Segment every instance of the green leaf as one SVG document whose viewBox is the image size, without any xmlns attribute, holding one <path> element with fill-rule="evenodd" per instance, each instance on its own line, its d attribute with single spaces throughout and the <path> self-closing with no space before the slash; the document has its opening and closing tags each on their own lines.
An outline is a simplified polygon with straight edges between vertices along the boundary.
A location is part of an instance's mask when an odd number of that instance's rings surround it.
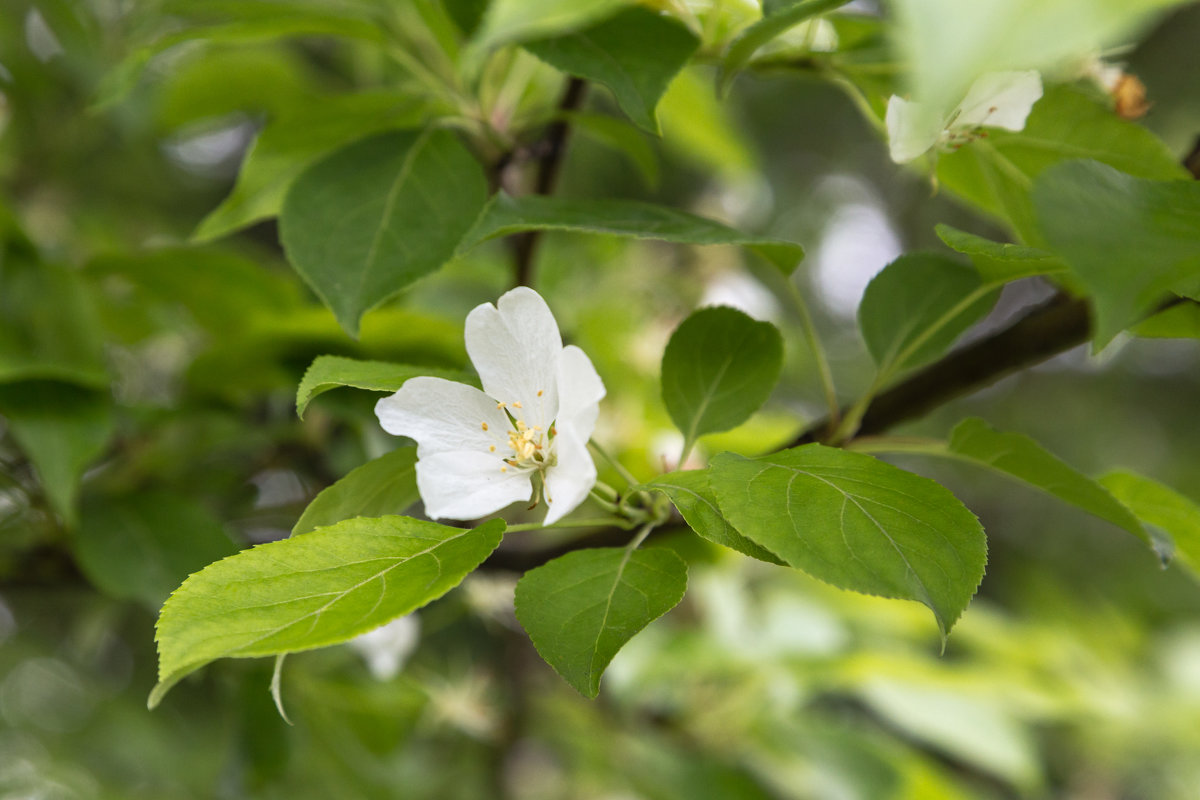
<svg viewBox="0 0 1200 800">
<path fill-rule="evenodd" d="M 80 477 L 87 466 L 103 453 L 114 427 L 111 399 L 108 395 L 69 384 L 41 381 L 28 381 L 0 386 L 0 416 L 4 417 L 14 439 L 35 466 L 43 490 L 53 507 L 71 526 L 77 518 L 75 505 Z"/>
<path fill-rule="evenodd" d="M 934 231 L 948 247 L 971 258 L 982 280 L 988 283 L 1005 283 L 1028 277 L 1057 274 L 1067 270 L 1065 263 L 1048 251 L 1018 244 L 997 242 L 942 224 L 937 224 Z"/>
<path fill-rule="evenodd" d="M 1095 346 L 1107 344 L 1118 332 L 1143 318 L 1172 293 L 1187 294 L 1200 290 L 1200 183 L 1193 181 L 1154 181 L 1135 178 L 1098 162 L 1078 161 L 1057 166 L 1040 177 L 1033 193 L 1039 225 L 1048 242 L 1092 293 L 1095 311 Z"/>
<path fill-rule="evenodd" d="M 949 348 L 959 336 L 988 313 L 994 304 L 997 296 L 995 285 L 983 283 L 975 270 L 958 262 L 931 254 L 916 253 L 903 255 L 884 268 L 866 287 L 858 312 L 859 325 L 868 350 L 876 363 L 882 380 L 898 372 L 932 360 Z"/>
<path fill-rule="evenodd" d="M 689 526 L 700 536 L 712 542 L 732 549 L 762 561 L 775 564 L 783 564 L 777 556 L 740 534 L 721 513 L 714 495 L 709 485 L 707 470 L 689 470 L 666 473 L 639 488 L 659 490 L 670 499 Z"/>
<path fill-rule="evenodd" d="M 978 520 L 948 490 L 934 482 L 859 453 L 812 444 L 752 459 L 729 453 L 718 454 L 711 463 L 709 481 L 723 515 L 745 536 L 774 553 L 788 564 L 836 586 L 864 593 L 921 602 L 933 611 L 943 639 L 969 602 L 983 576 L 986 559 L 986 539 Z"/>
<path fill-rule="evenodd" d="M 530 230 L 554 230 L 659 240 L 696 245 L 741 245 L 758 254 L 785 274 L 789 274 L 804 256 L 801 245 L 782 240 L 745 235 L 717 222 L 668 207 L 630 200 L 578 199 L 529 195 L 516 198 L 502 193 L 496 195 L 461 244 L 460 254 L 492 238 Z"/>
<path fill-rule="evenodd" d="M 431 130 L 419 133 L 387 133 L 361 141 L 337 151 L 305 170 L 288 190 L 280 220 L 280 236 L 290 261 L 332 311 L 348 334 L 357 335 L 361 315 L 448 261 L 487 200 L 487 183 L 479 164 L 452 133 Z"/>
<path fill-rule="evenodd" d="M 292 536 L 307 533 L 320 527 L 328 526 L 352 517 L 374 517 L 402 514 L 419 499 L 415 476 L 416 450 L 413 446 L 402 447 L 353 469 L 342 478 L 320 492 L 310 503 L 292 529 Z"/>
<path fill-rule="evenodd" d="M 719 93 L 724 94 L 740 70 L 747 64 L 758 49 L 787 30 L 819 15 L 847 4 L 848 0 L 805 0 L 766 14 L 762 19 L 743 30 L 728 48 L 722 61 L 718 84 Z"/>
<path fill-rule="evenodd" d="M 1033 439 L 1023 434 L 997 431 L 980 418 L 969 418 L 958 424 L 951 433 L 947 453 L 1007 475 L 1122 528 L 1150 545 L 1154 544 L 1138 520 L 1101 485 L 1053 455 Z"/>
<path fill-rule="evenodd" d="M 1181 302 L 1181 303 L 1147 318 L 1130 329 L 1132 333 L 1140 337 L 1151 338 L 1189 338 L 1200 339 L 1200 303 L 1192 302 Z"/>
<path fill-rule="evenodd" d="M 1156 534 L 1156 546 L 1168 559 L 1172 553 L 1167 548 L 1172 546 L 1195 578 L 1200 578 L 1200 507 L 1191 499 L 1160 483 L 1144 476 L 1127 472 L 1114 472 L 1100 478 L 1100 483 Z"/>
<path fill-rule="evenodd" d="M 153 708 L 176 682 L 216 658 L 276 655 L 342 643 L 432 601 L 456 586 L 498 546 L 505 526 L 502 520 L 492 520 L 474 529 L 461 529 L 403 517 L 392 516 L 376 518 L 355 518 L 300 536 L 256 546 L 213 564 L 188 578 L 166 601 L 158 620 L 159 680 L 148 701 Z"/>
<path fill-rule="evenodd" d="M 755 184 L 762 179 L 759 173 L 759 157 L 730 105 L 720 102 L 712 88 L 711 73 L 693 65 L 682 71 L 671 84 L 658 106 L 658 115 L 663 133 L 662 144 L 664 149 L 706 172 L 738 184 Z"/>
<path fill-rule="evenodd" d="M 603 18 L 625 5 L 629 5 L 632 0 L 492 0 L 473 43 L 478 50 L 485 50 L 509 42 L 561 35 Z"/>
<path fill-rule="evenodd" d="M 566 73 L 604 85 L 613 92 L 621 109 L 639 126 L 654 133 L 659 131 L 655 108 L 670 82 L 688 61 L 699 45 L 699 39 L 678 21 L 645 8 L 633 7 L 619 12 L 610 18 L 575 33 L 526 43 L 524 47 L 539 58 Z"/>
<path fill-rule="evenodd" d="M 563 116 L 578 133 L 623 154 L 635 166 L 647 185 L 653 188 L 658 186 L 660 173 L 658 157 L 654 149 L 647 140 L 646 134 L 626 121 L 605 114 L 585 112 L 571 112 Z"/>
<path fill-rule="evenodd" d="M 428 106 L 398 93 L 378 91 L 325 98 L 293 108 L 264 127 L 247 153 L 232 193 L 203 219 L 193 234 L 193 241 L 209 241 L 223 236 L 253 223 L 279 214 L 289 187 L 303 171 L 325 154 L 364 137 L 386 130 L 417 127 L 429 112 Z"/>
<path fill-rule="evenodd" d="M 657 548 L 631 551 L 625 548 L 576 550 L 528 572 L 516 583 L 515 612 L 543 659 L 574 688 L 591 699 L 598 695 L 601 675 L 617 652 L 638 632 L 679 603 L 687 587 L 687 566 L 673 551 Z"/>
<path fill-rule="evenodd" d="M 136 599 L 154 609 L 159 608 L 168 596 L 189 574 L 236 552 L 237 548 L 220 521 L 202 506 L 184 496 L 161 490 L 152 490 L 126 496 L 98 498 L 91 502 L 85 501 L 79 526 L 74 535 L 74 552 L 82 569 L 92 583 L 113 597 Z"/>
<path fill-rule="evenodd" d="M 469 383 L 469 377 L 457 371 L 376 361 L 369 361 L 329 355 L 323 355 L 316 358 L 306 371 L 298 387 L 296 398 L 297 415 L 301 418 L 313 398 L 335 388 L 347 386 L 372 391 L 395 392 L 410 378 L 427 375 Z"/>
<path fill-rule="evenodd" d="M 672 420 L 684 435 L 684 453 L 688 453 L 701 435 L 735 428 L 762 406 L 778 381 L 783 359 L 782 337 L 772 324 L 755 320 L 739 310 L 727 307 L 702 308 L 689 316 L 673 333 L 665 349 L 662 364 L 662 397 Z"/>
<path fill-rule="evenodd" d="M 1090 97 L 1068 87 L 1050 86 L 1033 108 L 1023 132 L 990 130 L 987 138 L 974 141 L 955 152 L 940 155 L 936 166 L 939 183 L 975 206 L 1005 222 L 1027 243 L 1040 244 L 1030 193 L 1034 179 L 1046 169 L 1065 160 L 1084 158 L 1095 159 L 1139 177 L 1158 179 L 1184 178 L 1188 176 L 1169 149 L 1144 127 L 1122 119 Z"/>
</svg>

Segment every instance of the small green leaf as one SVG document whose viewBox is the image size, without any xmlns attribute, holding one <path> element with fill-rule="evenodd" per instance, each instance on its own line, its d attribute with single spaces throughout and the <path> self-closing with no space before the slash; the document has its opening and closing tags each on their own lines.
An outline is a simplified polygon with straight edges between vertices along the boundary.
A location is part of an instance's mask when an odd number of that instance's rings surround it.
<svg viewBox="0 0 1200 800">
<path fill-rule="evenodd" d="M 503 520 L 492 520 L 474 529 L 461 529 L 404 517 L 390 516 L 377 518 L 355 518 L 299 536 L 257 546 L 213 564 L 188 578 L 166 601 L 158 620 L 159 680 L 148 701 L 153 708 L 173 685 L 189 673 L 218 658 L 269 656 L 341 643 L 429 603 L 456 586 L 498 546 L 505 527 Z"/>
<path fill-rule="evenodd" d="M 460 253 L 492 238 L 530 230 L 556 230 L 658 240 L 697 245 L 741 245 L 758 254 L 785 274 L 790 274 L 804 255 L 803 247 L 792 242 L 743 234 L 717 222 L 668 207 L 628 200 L 582 199 L 528 195 L 516 198 L 501 193 L 495 196 L 474 227 L 463 240 Z"/>
<path fill-rule="evenodd" d="M 673 333 L 665 349 L 662 365 L 662 396 L 670 416 L 685 438 L 684 453 L 688 452 L 701 435 L 735 428 L 762 406 L 778 381 L 783 359 L 782 337 L 772 324 L 754 320 L 743 312 L 727 307 L 702 308 L 689 316 Z"/>
<path fill-rule="evenodd" d="M 1127 472 L 1114 472 L 1100 478 L 1100 483 L 1145 524 L 1155 540 L 1155 546 L 1165 562 L 1176 553 L 1194 577 L 1200 578 L 1200 507 L 1194 501 L 1171 488 L 1144 476 Z"/>
<path fill-rule="evenodd" d="M 189 574 L 236 552 L 237 548 L 220 521 L 202 506 L 184 496 L 161 490 L 152 490 L 126 496 L 98 498 L 90 502 L 86 500 L 78 529 L 74 533 L 74 552 L 83 571 L 96 586 L 113 597 L 136 599 L 154 609 L 159 608 L 168 596 Z"/>
<path fill-rule="evenodd" d="M 621 109 L 639 126 L 654 133 L 659 131 L 655 108 L 670 82 L 686 63 L 699 45 L 699 39 L 678 21 L 645 8 L 633 6 L 601 22 L 571 34 L 526 43 L 524 47 L 539 58 L 566 73 L 602 84 L 613 92 Z"/>
<path fill-rule="evenodd" d="M 351 387 L 372 391 L 395 392 L 410 378 L 429 375 L 462 382 L 471 380 L 461 372 L 434 368 L 355 359 L 338 356 L 324 355 L 316 358 L 305 373 L 298 387 L 296 399 L 297 414 L 302 418 L 311 400 L 317 396 L 338 387 Z"/>
<path fill-rule="evenodd" d="M 789 564 L 838 587 L 869 594 L 919 601 L 933 611 L 943 638 L 967 606 L 982 578 L 986 561 L 986 539 L 977 518 L 941 485 L 862 454 L 812 444 L 752 459 L 729 453 L 718 454 L 711 463 L 709 481 L 723 515 L 742 533 Z"/>
<path fill-rule="evenodd" d="M 316 528 L 328 526 L 352 517 L 373 517 L 402 514 L 419 499 L 415 475 L 416 449 L 412 446 L 402 447 L 353 469 L 342 478 L 320 492 L 310 503 L 292 529 L 293 536 L 310 532 Z"/>
<path fill-rule="evenodd" d="M 1183 302 L 1147 318 L 1130 329 L 1136 336 L 1148 338 L 1187 338 L 1200 339 L 1200 303 L 1192 302 Z"/>
<path fill-rule="evenodd" d="M 0 416 L 4 417 L 14 439 L 35 466 L 43 491 L 54 509 L 72 526 L 78 517 L 75 506 L 80 477 L 87 466 L 103 453 L 114 427 L 111 398 L 105 393 L 88 390 L 71 384 L 37 381 L 0 385 Z"/>
<path fill-rule="evenodd" d="M 333 96 L 293 108 L 264 127 L 247 153 L 232 191 L 221 204 L 203 219 L 193 234 L 193 240 L 200 242 L 216 239 L 253 223 L 279 214 L 288 190 L 299 174 L 324 155 L 352 142 L 384 130 L 418 126 L 429 110 L 427 106 L 395 92 L 365 92 L 346 96 Z"/>
<path fill-rule="evenodd" d="M 1122 119 L 1105 106 L 1074 89 L 1061 86 L 1048 86 L 1043 97 L 1035 104 L 1023 131 L 990 130 L 988 138 L 975 141 L 954 152 L 940 154 L 937 163 L 938 182 L 980 209 L 1007 223 L 1027 243 L 1040 244 L 1030 191 L 1036 178 L 1049 167 L 1069 159 L 1091 158 L 1140 177 L 1155 179 L 1187 178 L 1187 174 L 1163 142 L 1140 125 Z"/>
<path fill-rule="evenodd" d="M 768 13 L 760 20 L 743 30 L 728 48 L 722 61 L 717 90 L 723 95 L 738 73 L 750 60 L 756 51 L 773 39 L 793 27 L 824 13 L 847 4 L 848 0 L 805 0 Z"/>
<path fill-rule="evenodd" d="M 777 556 L 740 534 L 721 513 L 716 500 L 709 486 L 707 470 L 690 470 L 666 473 L 641 487 L 661 491 L 670 499 L 689 526 L 700 536 L 712 542 L 732 549 L 762 561 L 775 564 L 783 564 Z"/>
<path fill-rule="evenodd" d="M 1007 475 L 1122 528 L 1150 545 L 1154 544 L 1138 520 L 1102 486 L 1049 452 L 1033 439 L 1023 434 L 997 431 L 980 418 L 969 418 L 958 424 L 952 431 L 948 446 L 948 454 L 989 468 Z"/>
<path fill-rule="evenodd" d="M 289 259 L 351 335 L 357 335 L 361 316 L 419 278 L 434 271 L 448 261 L 485 204 L 488 187 L 480 165 L 452 133 L 432 130 L 419 133 L 386 133 L 350 145 L 317 162 L 302 173 L 288 191 L 280 219 L 280 236 Z"/>
<path fill-rule="evenodd" d="M 916 253 L 903 255 L 884 268 L 867 286 L 858 313 L 859 324 L 865 343 L 884 380 L 895 373 L 921 364 L 940 356 L 964 331 L 988 314 L 996 300 L 995 286 L 983 283 L 972 268 L 937 255 Z"/>
<path fill-rule="evenodd" d="M 1171 293 L 1186 294 L 1200 291 L 1200 183 L 1193 181 L 1157 181 L 1135 178 L 1098 162 L 1078 161 L 1060 165 L 1040 176 L 1033 194 L 1040 229 L 1048 242 L 1092 293 L 1095 307 L 1095 346 L 1105 346 L 1119 331 L 1141 320 Z"/>
<path fill-rule="evenodd" d="M 472 44 L 479 50 L 485 50 L 505 43 L 549 36 L 561 35 L 603 18 L 623 6 L 630 4 L 631 0 L 492 0 Z"/>
<path fill-rule="evenodd" d="M 937 224 L 934 231 L 948 247 L 971 258 L 982 280 L 988 283 L 1006 283 L 1031 276 L 1058 274 L 1067 270 L 1066 264 L 1049 251 L 1017 244 L 996 242 L 943 224 Z"/>
<path fill-rule="evenodd" d="M 543 659 L 583 696 L 596 698 L 602 674 L 617 652 L 638 632 L 679 603 L 686 591 L 687 566 L 673 551 L 657 548 L 631 551 L 625 548 L 577 550 L 526 573 L 516 585 L 515 612 Z"/>
</svg>

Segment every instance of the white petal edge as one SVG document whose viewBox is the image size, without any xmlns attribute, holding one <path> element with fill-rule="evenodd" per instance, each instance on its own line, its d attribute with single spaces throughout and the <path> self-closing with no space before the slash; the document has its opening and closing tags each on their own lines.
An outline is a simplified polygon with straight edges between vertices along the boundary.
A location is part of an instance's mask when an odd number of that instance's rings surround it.
<svg viewBox="0 0 1200 800">
<path fill-rule="evenodd" d="M 524 414 L 512 413 L 529 424 L 546 426 L 558 413 L 556 374 L 558 354 L 562 348 L 561 336 L 552 312 L 538 293 L 526 287 L 518 287 L 501 296 L 495 305 L 481 304 L 468 314 L 465 326 L 465 341 L 468 354 L 479 375 L 485 392 L 499 402 L 521 404 Z"/>
<path fill-rule="evenodd" d="M 503 412 L 496 407 L 496 402 L 474 387 L 435 377 L 416 377 L 405 382 L 397 392 L 378 401 L 374 409 L 381 425 L 388 433 L 410 437 L 418 442 L 418 458 L 422 459 L 434 453 L 472 450 L 484 454 L 494 445 L 500 453 L 509 453 L 507 434 L 510 424 Z"/>
<path fill-rule="evenodd" d="M 1034 104 L 1042 97 L 1043 89 L 1040 74 L 1036 71 L 1007 71 L 986 73 L 974 82 L 958 108 L 959 112 L 953 124 L 954 128 L 994 127 L 1014 131 L 1022 131 Z"/>
<path fill-rule="evenodd" d="M 432 519 L 472 520 L 496 512 L 517 501 L 529 501 L 532 495 L 532 484 L 529 471 L 519 471 L 504 465 L 500 458 L 492 454 L 475 451 L 440 452 L 418 458 L 416 466 L 417 486 L 428 516 Z"/>
<path fill-rule="evenodd" d="M 942 132 L 942 119 L 926 104 L 908 101 L 896 95 L 889 97 L 885 118 L 889 143 L 889 154 L 894 163 L 906 163 L 920 156 L 936 145 Z"/>
<path fill-rule="evenodd" d="M 559 405 L 558 419 L 560 426 L 568 424 L 586 445 L 594 429 L 599 409 L 599 401 L 606 395 L 606 389 L 589 357 L 578 347 L 570 345 L 559 351 L 557 372 Z"/>
<path fill-rule="evenodd" d="M 596 481 L 597 474 L 595 466 L 587 449 L 586 442 L 569 425 L 557 429 L 555 448 L 557 463 L 545 472 L 545 491 L 548 509 L 544 524 L 551 525 L 558 521 L 575 509 L 586 499 Z"/>
</svg>

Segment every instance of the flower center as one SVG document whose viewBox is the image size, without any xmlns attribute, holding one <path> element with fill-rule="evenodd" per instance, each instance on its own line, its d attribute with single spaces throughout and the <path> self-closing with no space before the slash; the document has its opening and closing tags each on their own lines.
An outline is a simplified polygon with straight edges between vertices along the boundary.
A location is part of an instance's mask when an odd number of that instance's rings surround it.
<svg viewBox="0 0 1200 800">
<path fill-rule="evenodd" d="M 537 470 L 542 471 L 556 463 L 553 444 L 554 438 L 554 427 L 552 423 L 548 431 L 539 425 L 529 426 L 522 417 L 523 408 L 520 402 L 506 403 L 497 403 L 499 409 L 504 410 L 509 419 L 511 428 L 507 433 L 507 446 L 512 454 L 503 458 L 502 472 L 507 472 L 509 468 Z M 538 397 L 543 394 L 539 390 Z M 496 451 L 494 445 L 491 450 Z"/>
</svg>

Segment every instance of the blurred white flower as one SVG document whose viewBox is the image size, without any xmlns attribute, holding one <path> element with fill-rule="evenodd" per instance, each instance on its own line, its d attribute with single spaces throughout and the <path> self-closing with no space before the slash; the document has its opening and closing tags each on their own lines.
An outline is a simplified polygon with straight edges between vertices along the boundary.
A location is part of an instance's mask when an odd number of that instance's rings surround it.
<svg viewBox="0 0 1200 800">
<path fill-rule="evenodd" d="M 396 394 L 379 401 L 375 409 L 383 428 L 391 434 L 408 436 L 417 441 L 417 485 L 430 518 L 473 519 L 499 510 L 516 501 L 545 498 L 548 506 L 545 525 L 556 522 L 583 502 L 596 480 L 596 471 L 587 447 L 605 389 L 589 358 L 576 346 L 563 346 L 555 319 L 545 302 L 534 290 L 520 286 L 499 298 L 496 305 L 482 304 L 470 312 L 465 323 L 466 349 L 481 379 L 483 390 L 439 378 L 419 377 L 407 381 Z"/>
<path fill-rule="evenodd" d="M 389 681 L 397 675 L 419 642 L 420 626 L 418 618 L 411 614 L 396 619 L 351 640 L 348 644 L 362 656 L 373 677 L 380 681 Z"/>
<path fill-rule="evenodd" d="M 889 99 L 885 119 L 888 133 L 890 154 L 893 161 L 903 163 L 913 160 L 933 148 L 953 150 L 983 135 L 982 128 L 1001 128 L 1012 131 L 1021 131 L 1033 106 L 1043 93 L 1040 75 L 1035 71 L 986 72 L 973 83 L 964 98 L 950 113 L 945 115 L 923 103 L 906 100 L 895 95 Z"/>
</svg>

